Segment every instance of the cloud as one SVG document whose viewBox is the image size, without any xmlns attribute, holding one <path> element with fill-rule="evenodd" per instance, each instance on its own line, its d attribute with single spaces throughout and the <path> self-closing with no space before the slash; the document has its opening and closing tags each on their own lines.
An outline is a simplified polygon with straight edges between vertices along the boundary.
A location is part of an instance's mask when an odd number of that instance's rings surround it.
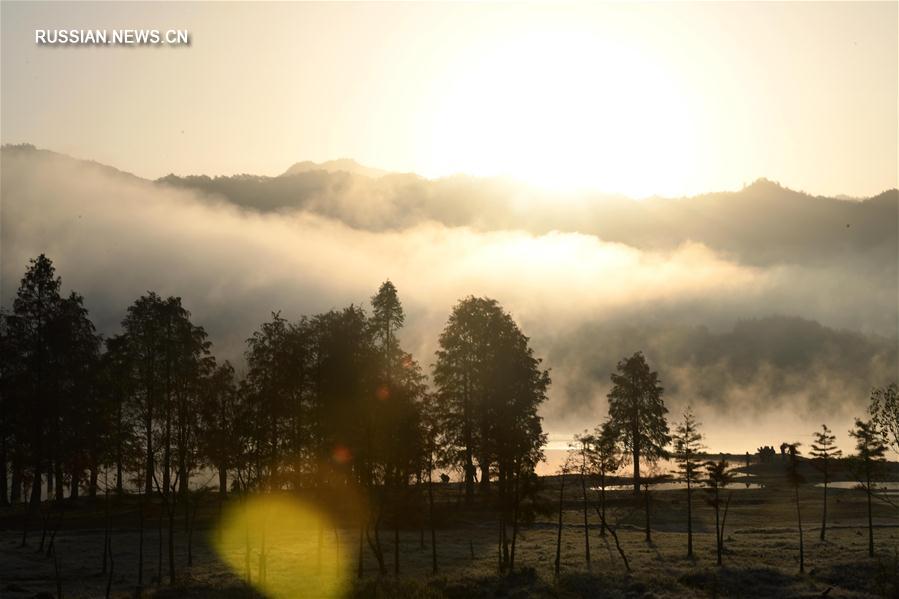
<svg viewBox="0 0 899 599">
<path fill-rule="evenodd" d="M 291 318 L 353 303 L 366 303 L 382 281 L 390 277 L 398 287 L 408 315 L 403 342 L 425 366 L 430 365 L 438 336 L 455 301 L 469 294 L 496 297 L 516 318 L 553 375 L 551 398 L 543 412 L 548 430 L 576 430 L 602 419 L 609 372 L 620 357 L 642 348 L 663 376 L 673 407 L 692 401 L 714 420 L 742 413 L 757 418 L 787 402 L 809 413 L 825 408 L 859 409 L 868 386 L 896 380 L 895 262 L 869 264 L 872 254 L 853 250 L 828 262 L 745 260 L 690 238 L 664 248 L 604 240 L 592 233 L 574 230 L 537 232 L 527 227 L 486 227 L 481 223 L 449 224 L 450 218 L 414 218 L 395 226 L 359 226 L 386 216 L 359 197 L 351 202 L 338 191 L 318 191 L 318 208 L 251 209 L 208 192 L 149 182 L 111 169 L 48 152 L 7 147 L 3 151 L 2 204 L 2 303 L 8 307 L 28 259 L 43 251 L 54 260 L 65 287 L 81 292 L 99 329 L 108 334 L 115 333 L 128 305 L 148 290 L 181 297 L 197 322 L 209 330 L 217 355 L 239 361 L 246 337 L 275 310 Z M 803 316 L 805 320 L 773 318 L 780 314 Z M 339 218 L 321 206 L 346 213 Z"/>
</svg>

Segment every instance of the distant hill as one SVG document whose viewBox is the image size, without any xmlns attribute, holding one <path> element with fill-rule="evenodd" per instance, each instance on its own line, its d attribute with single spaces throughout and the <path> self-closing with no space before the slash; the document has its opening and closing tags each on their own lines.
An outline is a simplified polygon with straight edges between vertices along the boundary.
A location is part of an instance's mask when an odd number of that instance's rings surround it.
<svg viewBox="0 0 899 599">
<path fill-rule="evenodd" d="M 322 171 L 332 173 L 343 172 L 373 178 L 377 178 L 387 174 L 387 171 L 369 167 L 362 165 L 351 159 L 340 159 L 317 163 L 309 161 L 296 162 L 280 176 L 285 177 L 315 171 Z"/>
<path fill-rule="evenodd" d="M 334 219 L 356 229 L 372 231 L 400 230 L 430 222 L 482 231 L 523 230 L 539 235 L 553 231 L 581 233 L 642 249 L 666 251 L 691 242 L 701 243 L 729 258 L 750 265 L 792 264 L 823 265 L 850 259 L 864 268 L 887 269 L 884 275 L 895 279 L 899 246 L 899 191 L 892 189 L 862 200 L 812 196 L 762 178 L 738 191 L 714 192 L 690 197 L 635 200 L 623 196 L 586 192 L 574 196 L 539 190 L 510 180 L 460 175 L 431 180 L 412 174 L 387 173 L 343 159 L 321 163 L 297 162 L 279 177 L 241 175 L 222 177 L 169 175 L 157 180 L 155 184 L 191 190 L 235 204 L 244 209 L 266 212 L 302 211 Z M 134 177 L 118 170 L 27 146 L 5 146 L 3 152 L 34 152 L 107 170 L 119 176 Z"/>
<path fill-rule="evenodd" d="M 538 234 L 556 231 L 582 233 L 644 249 L 668 250 L 688 242 L 699 242 L 743 263 L 762 265 L 781 262 L 824 263 L 841 254 L 863 252 L 895 264 L 899 194 L 895 188 L 863 201 L 814 196 L 762 179 L 738 191 L 713 193 L 673 199 L 655 198 L 639 201 L 620 196 L 589 192 L 574 197 L 537 190 L 508 180 L 459 176 L 430 180 L 415 175 L 387 174 L 374 178 L 352 172 L 352 160 L 345 169 L 327 170 L 299 162 L 287 177 L 167 177 L 157 182 L 219 195 L 244 208 L 265 211 L 304 210 L 339 220 L 355 228 L 377 231 L 399 230 L 429 221 L 484 230 L 525 230 Z"/>
</svg>

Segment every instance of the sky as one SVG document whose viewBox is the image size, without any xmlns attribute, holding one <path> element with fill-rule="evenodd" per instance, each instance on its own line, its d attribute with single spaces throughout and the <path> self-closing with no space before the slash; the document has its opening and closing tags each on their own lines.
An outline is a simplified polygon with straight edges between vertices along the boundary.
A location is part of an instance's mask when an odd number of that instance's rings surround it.
<svg viewBox="0 0 899 599">
<path fill-rule="evenodd" d="M 550 398 L 540 412 L 554 447 L 602 419 L 615 362 L 640 349 L 661 373 L 673 419 L 692 404 L 708 429 L 708 446 L 737 453 L 786 440 L 806 441 L 825 415 L 848 451 L 847 429 L 864 408 L 870 387 L 898 380 L 899 199 L 894 192 L 865 203 L 811 198 L 768 182 L 743 187 L 761 176 L 813 194 L 870 197 L 897 186 L 898 3 L 326 4 L 262 3 L 1 3 L 0 7 L 0 141 L 49 149 L 4 148 L 0 184 L 0 302 L 6 307 L 29 259 L 44 251 L 55 262 L 65 290 L 78 290 L 102 334 L 116 334 L 127 306 L 147 290 L 182 297 L 194 320 L 208 330 L 217 356 L 240 362 L 246 338 L 276 310 L 290 319 L 368 300 L 383 280 L 395 281 L 408 314 L 402 342 L 428 371 L 451 306 L 467 295 L 494 297 L 512 314 L 553 376 Z M 372 167 L 430 177 L 356 177 L 343 173 L 311 173 L 260 182 L 247 199 L 188 185 L 150 183 L 165 174 L 280 175 L 296 162 L 351 158 Z M 189 47 L 38 47 L 34 28 L 189 28 Z M 634 202 L 584 189 L 641 198 L 733 190 L 738 193 Z M 90 160 L 135 174 L 139 179 L 66 157 Z M 223 182 L 221 190 L 248 188 L 239 178 Z M 527 185 L 477 177 L 510 177 Z"/>
<path fill-rule="evenodd" d="M 348 158 L 382 169 L 439 177 L 455 173 L 516 178 L 551 190 L 596 189 L 639 197 L 734 189 L 763 176 L 811 193 L 867 197 L 897 186 L 897 3 L 569 3 L 551 4 L 157 3 L 2 3 L 2 142 L 31 144 L 108 164 L 150 179 L 169 174 L 280 174 L 296 161 Z M 190 47 L 47 47 L 34 44 L 34 28 L 189 28 Z"/>
</svg>

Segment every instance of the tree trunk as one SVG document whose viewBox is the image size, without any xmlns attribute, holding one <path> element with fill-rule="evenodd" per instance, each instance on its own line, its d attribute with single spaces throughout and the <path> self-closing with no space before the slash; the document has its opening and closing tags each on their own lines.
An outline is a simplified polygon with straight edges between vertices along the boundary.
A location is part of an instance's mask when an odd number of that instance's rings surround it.
<svg viewBox="0 0 899 599">
<path fill-rule="evenodd" d="M 107 568 L 107 562 L 109 558 L 110 540 L 110 522 L 109 499 L 109 489 L 108 486 L 105 490 L 104 511 L 104 547 L 101 574 L 106 574 Z"/>
<path fill-rule="evenodd" d="M 645 515 L 645 540 L 647 543 L 651 543 L 651 508 L 650 493 L 648 485 L 644 491 Z"/>
<path fill-rule="evenodd" d="M 518 475 L 516 474 L 514 487 L 513 502 L 512 537 L 509 565 L 509 570 L 510 574 L 514 572 L 517 540 L 518 532 L 519 506 L 519 500 Z"/>
<path fill-rule="evenodd" d="M 632 451 L 632 455 L 634 467 L 634 495 L 639 495 L 640 491 L 641 478 L 640 473 L 640 455 L 639 432 L 635 422 L 632 431 L 632 440 L 633 446 Z"/>
<path fill-rule="evenodd" d="M 152 418 L 149 406 L 148 409 L 148 415 L 145 419 L 145 430 L 147 457 L 146 458 L 146 470 L 145 493 L 148 496 L 153 493 L 153 481 L 155 468 L 152 439 Z M 150 402 L 149 391 L 147 401 Z"/>
<path fill-rule="evenodd" d="M 0 433 L 0 470 L 0 496 L 0 506 L 5 506 L 9 505 L 8 492 L 9 494 L 8 483 L 8 476 L 7 472 L 8 462 L 6 447 L 6 438 Z"/>
<path fill-rule="evenodd" d="M 99 472 L 96 464 L 90 468 L 89 489 L 89 496 L 92 500 L 96 498 L 98 487 L 98 478 Z"/>
<path fill-rule="evenodd" d="M 143 570 L 144 542 L 144 502 L 145 494 L 140 494 L 139 502 L 139 541 L 138 564 L 138 569 L 137 596 L 140 597 L 142 593 L 143 585 Z M 140 493 L 140 487 L 137 491 Z"/>
<path fill-rule="evenodd" d="M 400 568 L 400 545 L 399 522 L 399 515 L 397 514 L 394 518 L 394 575 L 399 578 Z"/>
<path fill-rule="evenodd" d="M 799 534 L 799 541 L 800 565 L 799 569 L 801 574 L 805 572 L 804 563 L 804 550 L 803 533 L 801 515 L 800 507 L 799 488 L 797 483 L 794 488 L 795 490 L 795 497 L 797 512 L 797 519 Z"/>
<path fill-rule="evenodd" d="M 620 542 L 617 533 L 610 527 L 609 527 L 604 515 L 597 508 L 597 513 L 600 515 L 602 527 L 606 529 L 612 536 L 616 546 L 616 548 L 625 566 L 627 572 L 631 572 L 631 567 L 624 551 L 620 544 Z"/>
<path fill-rule="evenodd" d="M 429 521 L 431 537 L 432 555 L 432 574 L 437 574 L 438 570 L 435 523 L 434 516 L 434 502 L 433 493 L 432 472 L 432 468 L 429 466 L 428 475 L 428 489 L 429 511 Z"/>
<path fill-rule="evenodd" d="M 13 456 L 10 498 L 10 505 L 16 505 L 22 501 L 23 491 L 23 470 L 21 458 L 18 451 L 15 451 Z"/>
<path fill-rule="evenodd" d="M 168 566 L 169 580 L 171 585 L 175 584 L 176 573 L 175 572 L 174 549 L 174 527 L 175 505 L 175 498 L 172 496 L 170 505 L 167 501 L 165 507 L 168 513 L 168 536 L 167 540 L 168 558 Z"/>
<path fill-rule="evenodd" d="M 76 500 L 79 496 L 80 481 L 81 473 L 77 466 L 72 469 L 71 477 L 70 492 L 70 500 Z M 61 485 L 57 488 L 61 489 Z"/>
<path fill-rule="evenodd" d="M 869 557 L 874 558 L 874 538 L 873 529 L 872 506 L 872 494 L 871 485 L 870 464 L 870 460 L 866 458 L 865 462 L 866 484 L 867 505 L 868 527 L 869 532 L 868 553 Z"/>
<path fill-rule="evenodd" d="M 35 459 L 30 500 L 30 506 L 33 511 L 38 511 L 41 501 L 41 494 L 42 480 L 40 459 Z"/>
<path fill-rule="evenodd" d="M 586 475 L 582 470 L 581 477 L 582 496 L 583 518 L 584 537 L 585 545 L 585 558 L 588 570 L 589 571 L 591 567 L 590 542 L 589 535 L 588 512 L 588 499 L 586 485 Z"/>
<path fill-rule="evenodd" d="M 220 465 L 218 469 L 219 471 L 219 492 L 220 496 L 225 496 L 227 493 L 227 470 L 224 465 Z"/>
<path fill-rule="evenodd" d="M 555 575 L 558 576 L 560 572 L 561 539 L 562 535 L 563 508 L 565 473 L 560 475 L 560 485 L 558 511 L 558 516 L 557 539 L 555 561 Z"/>
<path fill-rule="evenodd" d="M 364 531 L 366 527 L 365 522 L 360 522 L 359 535 L 359 543 L 358 558 L 357 575 L 358 579 L 362 580 L 364 573 Z"/>
<path fill-rule="evenodd" d="M 688 544 L 687 553 L 687 557 L 693 557 L 693 539 L 692 516 L 692 489 L 690 480 L 688 475 L 687 486 L 687 529 L 688 533 L 687 546 Z"/>
<path fill-rule="evenodd" d="M 120 398 L 117 404 L 116 439 L 116 452 L 115 456 L 116 474 L 116 494 L 120 496 L 124 494 L 123 461 L 123 435 L 122 430 L 123 426 L 122 422 L 123 418 L 122 411 L 122 400 Z"/>
<path fill-rule="evenodd" d="M 604 469 L 601 473 L 600 500 L 600 510 L 601 522 L 605 521 L 606 509 L 605 494 L 606 478 Z M 600 536 L 606 536 L 606 527 L 601 525 L 600 530 Z"/>
<path fill-rule="evenodd" d="M 715 520 L 716 542 L 716 562 L 720 567 L 722 564 L 722 541 L 719 518 L 719 512 L 720 508 L 719 501 L 719 493 L 717 485 L 714 490 L 715 494 L 714 496 L 715 506 Z"/>
<path fill-rule="evenodd" d="M 55 480 L 55 495 L 57 500 L 60 501 L 64 499 L 64 476 L 62 463 L 58 460 L 54 462 L 53 469 Z M 74 470 L 73 475 L 72 485 L 75 485 L 75 481 Z M 50 494 L 48 489 L 48 500 Z"/>
<path fill-rule="evenodd" d="M 823 463 L 824 484 L 823 495 L 823 501 L 822 522 L 820 534 L 820 540 L 824 542 L 826 533 L 827 511 L 828 487 L 829 480 L 828 471 L 828 462 L 825 456 Z"/>
</svg>

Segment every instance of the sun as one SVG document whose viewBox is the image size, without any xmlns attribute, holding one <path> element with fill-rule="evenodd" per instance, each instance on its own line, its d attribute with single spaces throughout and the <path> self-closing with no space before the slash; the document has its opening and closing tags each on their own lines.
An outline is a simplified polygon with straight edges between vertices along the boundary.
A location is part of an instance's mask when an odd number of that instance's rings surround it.
<svg viewBox="0 0 899 599">
<path fill-rule="evenodd" d="M 569 191 L 588 187 L 640 197 L 658 193 L 677 193 L 686 186 L 695 168 L 693 107 L 681 81 L 643 49 L 590 31 L 555 31 L 535 30 L 512 37 L 499 37 L 473 51 L 445 78 L 446 86 L 438 99 L 432 131 L 431 161 L 450 170 L 485 176 L 508 176 L 549 189 Z"/>
</svg>

